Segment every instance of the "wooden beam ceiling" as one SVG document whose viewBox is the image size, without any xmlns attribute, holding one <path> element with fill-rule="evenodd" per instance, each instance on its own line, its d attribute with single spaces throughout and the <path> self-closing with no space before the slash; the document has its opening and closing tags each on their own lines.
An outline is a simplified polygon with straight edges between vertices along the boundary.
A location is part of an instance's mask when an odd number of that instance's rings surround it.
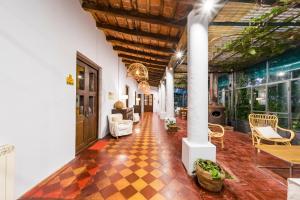
<svg viewBox="0 0 300 200">
<path fill-rule="evenodd" d="M 153 63 L 151 63 L 143 61 L 139 61 L 132 59 L 128 59 L 124 58 L 123 57 L 122 62 L 125 63 L 131 64 L 136 62 L 144 64 L 146 67 L 150 67 L 160 69 L 166 70 L 165 69 L 166 66 L 164 65 L 160 65 Z"/>
<path fill-rule="evenodd" d="M 149 45 L 138 43 L 137 43 L 130 41 L 117 38 L 115 37 L 110 36 L 106 37 L 107 42 L 108 41 L 116 44 L 130 46 L 139 48 L 147 50 L 152 50 L 164 53 L 173 54 L 174 52 L 174 50 L 170 48 L 161 47 L 157 46 Z"/>
<path fill-rule="evenodd" d="M 152 69 L 157 71 L 161 71 L 163 72 L 165 71 L 165 67 L 158 66 L 150 64 L 145 64 L 145 65 L 148 69 Z M 125 64 L 127 68 L 130 64 L 134 63 L 134 61 L 123 59 L 122 60 Z"/>
<path fill-rule="evenodd" d="M 137 57 L 135 56 L 131 56 L 124 54 L 118 54 L 119 57 L 124 58 L 128 60 L 138 61 L 150 64 L 161 65 L 159 66 L 164 66 L 164 67 L 168 65 L 168 62 L 163 62 L 149 59 Z"/>
<path fill-rule="evenodd" d="M 144 14 L 136 11 L 137 10 L 132 10 L 128 11 L 114 8 L 110 7 L 103 6 L 99 4 L 93 4 L 85 2 L 82 3 L 82 8 L 88 11 L 94 11 L 103 13 L 111 16 L 120 17 L 128 19 L 142 21 L 147 22 L 153 24 L 162 25 L 177 28 L 182 28 L 184 27 L 186 23 L 186 19 L 180 20 L 174 20 L 167 18 L 148 14 Z"/>
<path fill-rule="evenodd" d="M 182 56 L 185 56 L 187 45 L 187 29 L 185 29 L 184 32 L 183 32 L 179 42 L 178 43 L 176 48 L 176 52 L 181 52 L 185 55 Z M 169 68 L 173 68 L 175 69 L 178 63 L 178 59 L 175 54 L 171 57 L 171 58 L 168 65 Z"/>
<path fill-rule="evenodd" d="M 127 53 L 132 54 L 133 54 L 137 56 L 145 56 L 154 58 L 159 60 L 166 61 L 166 62 L 169 61 L 170 57 L 171 56 L 164 56 L 151 53 L 144 52 L 130 49 L 123 47 L 118 46 L 114 46 L 113 49 L 122 53 L 129 54 Z"/>
<path fill-rule="evenodd" d="M 171 43 L 175 45 L 178 41 L 179 39 L 174 37 L 170 37 L 165 35 L 158 34 L 131 29 L 125 28 L 120 27 L 102 23 L 98 22 L 96 24 L 98 28 L 109 31 L 112 31 L 129 35 L 146 38 L 151 40 L 155 40 L 168 43 Z"/>
</svg>

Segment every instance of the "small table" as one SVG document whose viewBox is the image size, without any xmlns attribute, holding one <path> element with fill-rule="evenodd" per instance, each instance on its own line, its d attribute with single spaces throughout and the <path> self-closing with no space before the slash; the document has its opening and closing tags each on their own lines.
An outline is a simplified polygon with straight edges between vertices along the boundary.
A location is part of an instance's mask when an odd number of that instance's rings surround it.
<svg viewBox="0 0 300 200">
<path fill-rule="evenodd" d="M 295 146 L 277 145 L 258 145 L 254 146 L 256 147 L 258 151 L 256 152 L 262 151 L 280 159 L 290 164 L 289 171 L 290 169 L 290 177 L 294 176 L 293 175 L 293 166 L 296 165 L 300 164 L 300 146 Z M 258 167 L 271 168 L 281 168 L 279 167 L 260 166 Z"/>
</svg>

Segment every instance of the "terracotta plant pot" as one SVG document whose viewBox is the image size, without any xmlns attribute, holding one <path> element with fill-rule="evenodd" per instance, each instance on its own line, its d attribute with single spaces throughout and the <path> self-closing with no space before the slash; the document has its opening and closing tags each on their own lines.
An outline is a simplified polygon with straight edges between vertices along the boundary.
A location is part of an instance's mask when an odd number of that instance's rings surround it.
<svg viewBox="0 0 300 200">
<path fill-rule="evenodd" d="M 203 170 L 200 166 L 196 166 L 196 173 L 198 181 L 201 186 L 209 191 L 214 192 L 220 192 L 222 189 L 224 182 L 225 177 L 225 173 L 223 169 L 220 166 L 221 170 L 221 178 L 219 179 L 213 179 L 211 176 L 210 172 Z"/>
<path fill-rule="evenodd" d="M 170 125 L 172 126 L 168 126 L 167 132 L 177 132 L 178 131 L 178 127 L 175 125 Z"/>
</svg>

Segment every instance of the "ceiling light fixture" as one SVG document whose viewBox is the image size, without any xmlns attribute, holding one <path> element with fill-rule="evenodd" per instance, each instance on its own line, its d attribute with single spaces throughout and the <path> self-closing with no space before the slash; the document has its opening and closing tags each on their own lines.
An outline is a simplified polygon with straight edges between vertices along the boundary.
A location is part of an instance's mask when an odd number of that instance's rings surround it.
<svg viewBox="0 0 300 200">
<path fill-rule="evenodd" d="M 182 51 L 178 51 L 177 53 L 176 51 L 176 57 L 177 59 L 181 59 L 183 55 L 183 52 Z"/>
<path fill-rule="evenodd" d="M 224 4 L 220 3 L 220 0 L 201 0 L 199 4 L 195 6 L 201 13 L 203 16 L 204 17 L 208 18 L 212 18 L 223 5 Z"/>
</svg>

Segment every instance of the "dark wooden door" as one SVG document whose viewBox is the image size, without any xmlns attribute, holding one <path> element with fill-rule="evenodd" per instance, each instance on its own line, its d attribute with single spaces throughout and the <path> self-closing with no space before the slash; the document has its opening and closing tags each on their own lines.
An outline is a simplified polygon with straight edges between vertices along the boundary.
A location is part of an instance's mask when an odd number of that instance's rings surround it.
<svg viewBox="0 0 300 200">
<path fill-rule="evenodd" d="M 145 94 L 144 97 L 144 112 L 153 112 L 153 94 L 148 94 L 150 95 Z"/>
<path fill-rule="evenodd" d="M 78 60 L 77 62 L 76 91 L 76 154 L 83 150 L 87 147 L 92 143 L 97 140 L 98 136 L 97 131 L 98 133 L 98 111 L 99 113 L 98 104 L 98 95 L 99 97 L 98 88 L 98 71 L 82 61 Z"/>
</svg>

